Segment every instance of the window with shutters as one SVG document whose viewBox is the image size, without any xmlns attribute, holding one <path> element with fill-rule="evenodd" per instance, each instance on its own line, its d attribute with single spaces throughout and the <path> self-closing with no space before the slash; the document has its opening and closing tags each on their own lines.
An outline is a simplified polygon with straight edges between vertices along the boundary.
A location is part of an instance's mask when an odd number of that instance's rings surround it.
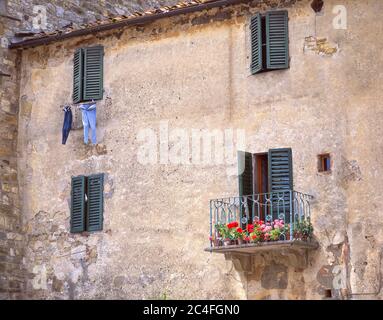
<svg viewBox="0 0 383 320">
<path fill-rule="evenodd" d="M 279 149 L 271 149 L 267 152 L 254 154 L 240 151 L 238 153 L 238 164 L 239 172 L 238 176 L 239 186 L 239 197 L 257 194 L 259 203 L 279 204 L 279 208 L 275 204 L 273 210 L 283 211 L 287 219 L 290 208 L 290 193 L 293 189 L 293 183 L 292 150 L 289 148 L 281 148 Z M 266 219 L 266 215 L 277 216 L 272 212 L 267 212 L 260 207 L 252 209 L 253 202 L 249 197 L 247 206 L 252 215 L 248 216 L 250 220 L 254 214 L 264 220 Z"/>
<path fill-rule="evenodd" d="M 95 47 L 81 48 L 77 49 L 74 54 L 73 73 L 73 102 L 76 103 L 84 102 L 94 100 L 101 100 L 103 97 L 103 61 L 104 51 L 102 46 L 93 46 Z"/>
<path fill-rule="evenodd" d="M 288 27 L 288 12 L 284 10 L 279 10 L 277 11 L 270 11 L 263 15 L 257 14 L 251 18 L 250 26 L 251 40 L 251 73 L 254 74 L 266 71 L 289 68 L 289 50 Z"/>
<path fill-rule="evenodd" d="M 103 190 L 104 174 L 94 174 L 96 175 L 84 176 L 80 176 L 72 177 L 71 190 L 71 205 L 70 228 L 72 233 L 77 233 L 87 231 L 89 232 L 102 230 L 103 226 Z"/>
</svg>

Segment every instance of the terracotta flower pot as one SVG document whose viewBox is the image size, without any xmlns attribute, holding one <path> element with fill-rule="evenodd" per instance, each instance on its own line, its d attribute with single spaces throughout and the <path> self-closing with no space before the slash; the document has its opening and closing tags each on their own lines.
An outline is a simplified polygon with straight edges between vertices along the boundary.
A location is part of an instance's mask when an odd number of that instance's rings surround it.
<svg viewBox="0 0 383 320">
<path fill-rule="evenodd" d="M 310 236 L 306 234 L 302 234 L 301 239 L 304 241 L 308 241 L 309 237 Z"/>
<path fill-rule="evenodd" d="M 290 240 L 290 232 L 288 232 L 290 231 L 286 232 L 284 236 L 282 234 L 281 239 L 282 240 L 286 240 L 286 241 Z"/>
<path fill-rule="evenodd" d="M 213 246 L 216 247 L 220 246 L 221 240 L 216 238 L 213 242 Z"/>
</svg>

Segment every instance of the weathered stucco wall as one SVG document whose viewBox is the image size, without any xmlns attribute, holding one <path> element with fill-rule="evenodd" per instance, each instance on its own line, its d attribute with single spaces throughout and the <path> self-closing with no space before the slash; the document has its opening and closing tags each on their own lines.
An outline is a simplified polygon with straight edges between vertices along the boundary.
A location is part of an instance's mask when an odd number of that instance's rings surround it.
<svg viewBox="0 0 383 320">
<path fill-rule="evenodd" d="M 175 4 L 175 0 L 163 1 L 133 1 L 125 2 L 112 0 L 108 1 L 46 1 L 0 0 L 0 7 L 0 152 L 0 298 L 22 298 L 25 290 L 25 271 L 21 262 L 24 254 L 24 238 L 21 229 L 16 150 L 18 119 L 19 75 L 18 68 L 20 60 L 20 54 L 7 48 L 10 41 L 15 41 L 21 33 L 40 32 L 33 24 L 38 14 L 38 7 L 45 9 L 47 25 L 44 25 L 45 30 L 53 30 L 69 24 L 77 25 L 97 18 L 102 19 L 106 16 L 117 14 L 128 14 L 136 11 L 143 11 L 154 6 Z M 37 25 L 43 27 L 42 23 Z"/>
<path fill-rule="evenodd" d="M 150 25 L 80 38 L 22 52 L 19 127 L 19 176 L 23 223 L 27 237 L 25 264 L 28 270 L 27 294 L 32 298 L 157 298 L 165 293 L 171 298 L 321 299 L 327 289 L 333 289 L 333 269 L 338 265 L 347 273 L 345 291 L 332 290 L 335 297 L 363 298 L 381 297 L 381 280 L 382 216 L 380 208 L 382 189 L 379 179 L 383 172 L 380 156 L 382 150 L 379 101 L 383 98 L 380 91 L 382 59 L 380 54 L 383 44 L 375 37 L 383 27 L 380 17 L 383 7 L 381 1 L 360 2 L 344 1 L 347 13 L 347 30 L 335 30 L 332 23 L 335 1 L 327 1 L 323 13 L 316 18 L 307 0 L 289 6 L 290 69 L 249 75 L 249 19 L 252 13 L 266 9 L 266 5 L 242 6 L 210 11 L 211 21 L 203 14 L 175 18 Z M 151 128 L 159 135 L 160 120 L 168 122 L 169 132 L 176 128 L 218 130 L 242 128 L 246 130 L 247 151 L 262 152 L 274 147 L 292 147 L 295 189 L 315 196 L 312 211 L 316 237 L 321 248 L 305 256 L 289 252 L 260 254 L 251 258 L 225 257 L 204 252 L 209 228 L 209 199 L 237 194 L 237 176 L 228 176 L 225 165 L 141 164 L 136 157 L 143 144 L 138 135 L 141 129 Z M 97 108 L 99 145 L 94 147 L 82 145 L 82 130 L 71 131 L 67 145 L 60 145 L 63 116 L 60 105 L 71 101 L 73 51 L 78 47 L 101 43 L 105 48 L 104 66 L 105 98 Z M 70 175 L 106 172 L 104 231 L 85 236 L 69 234 Z M 330 151 L 333 161 L 332 174 L 317 174 L 317 154 Z M 313 44 L 313 36 L 327 39 Z M 169 152 L 177 146 L 170 144 Z"/>
</svg>

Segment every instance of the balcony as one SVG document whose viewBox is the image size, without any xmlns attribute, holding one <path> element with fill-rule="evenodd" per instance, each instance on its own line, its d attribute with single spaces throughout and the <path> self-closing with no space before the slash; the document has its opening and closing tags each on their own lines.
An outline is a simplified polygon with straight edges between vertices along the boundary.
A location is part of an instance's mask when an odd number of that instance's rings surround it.
<svg viewBox="0 0 383 320">
<path fill-rule="evenodd" d="M 250 254 L 265 250 L 298 249 L 316 249 L 319 245 L 313 238 L 313 227 L 310 220 L 312 195 L 291 190 L 286 191 L 216 199 L 210 201 L 210 246 L 205 251 L 216 253 L 241 253 Z"/>
</svg>

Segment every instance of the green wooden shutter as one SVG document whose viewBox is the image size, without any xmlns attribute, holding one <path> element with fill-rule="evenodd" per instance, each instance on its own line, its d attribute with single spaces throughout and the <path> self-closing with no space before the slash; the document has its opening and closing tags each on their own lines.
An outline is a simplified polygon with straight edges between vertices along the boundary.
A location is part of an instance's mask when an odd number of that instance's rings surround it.
<svg viewBox="0 0 383 320">
<path fill-rule="evenodd" d="M 249 195 L 253 194 L 253 177 L 252 158 L 252 154 L 247 152 L 239 151 L 238 152 L 238 168 L 239 190 L 239 196 Z"/>
<path fill-rule="evenodd" d="M 288 191 L 293 189 L 293 183 L 292 160 L 292 152 L 291 148 L 283 148 L 279 149 L 270 149 L 268 153 L 269 163 L 269 191 L 272 192 Z"/>
<path fill-rule="evenodd" d="M 251 36 L 251 73 L 254 74 L 262 70 L 262 29 L 261 14 L 257 14 L 251 18 L 250 30 Z"/>
<path fill-rule="evenodd" d="M 83 49 L 84 51 L 84 89 L 83 100 L 88 101 L 93 99 L 96 100 L 101 100 L 103 97 L 103 60 L 104 52 L 102 46 L 96 46 Z"/>
<path fill-rule="evenodd" d="M 73 73 L 73 103 L 78 103 L 82 100 L 83 92 L 83 50 L 78 48 L 75 52 L 74 56 Z"/>
<path fill-rule="evenodd" d="M 284 69 L 289 67 L 289 50 L 288 27 L 288 12 L 283 10 L 279 11 L 270 11 L 266 13 L 266 35 L 267 69 Z"/>
<path fill-rule="evenodd" d="M 103 179 L 103 174 L 98 174 L 87 177 L 87 215 L 86 219 L 87 225 L 87 231 L 97 231 L 102 230 L 103 226 L 103 183 L 104 177 Z"/>
<path fill-rule="evenodd" d="M 293 177 L 292 156 L 292 152 L 291 148 L 282 148 L 280 149 L 269 149 L 268 156 L 269 190 L 272 194 L 273 210 L 273 219 L 280 218 L 276 216 L 279 211 L 279 215 L 284 212 L 286 215 L 286 221 L 289 222 L 290 204 L 290 194 L 288 191 L 293 190 Z M 279 200 L 279 203 L 277 198 L 281 199 L 283 197 L 284 201 Z"/>
<path fill-rule="evenodd" d="M 239 197 L 251 195 L 253 194 L 253 174 L 252 155 L 251 153 L 240 151 L 238 151 L 238 168 L 239 190 Z M 241 203 L 240 208 L 240 213 L 241 219 L 246 216 L 249 223 L 252 221 L 252 202 L 250 198 L 246 201 L 242 201 L 245 199 L 240 198 Z"/>
<path fill-rule="evenodd" d="M 72 177 L 71 186 L 71 207 L 70 228 L 72 233 L 81 232 L 85 230 L 85 176 L 78 176 L 76 177 Z"/>
</svg>

